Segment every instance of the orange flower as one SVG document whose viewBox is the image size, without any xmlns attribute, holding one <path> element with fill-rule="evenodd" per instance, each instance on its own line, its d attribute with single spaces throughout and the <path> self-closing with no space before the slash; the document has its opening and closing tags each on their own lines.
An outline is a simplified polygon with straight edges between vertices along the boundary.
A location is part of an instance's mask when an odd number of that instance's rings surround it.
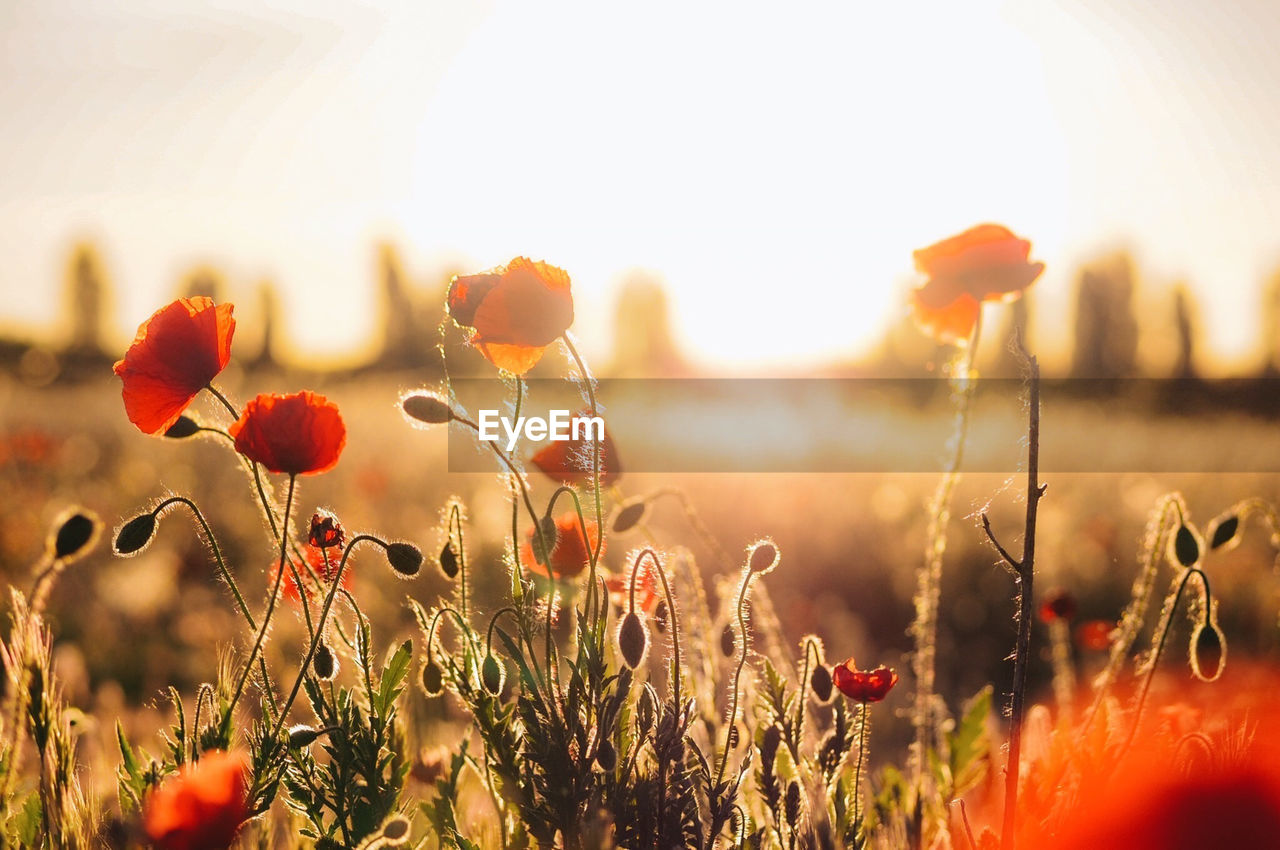
<svg viewBox="0 0 1280 850">
<path fill-rule="evenodd" d="M 563 269 L 518 256 L 507 265 L 480 274 L 455 277 L 449 286 L 448 301 L 450 314 L 458 325 L 475 329 L 470 341 L 485 358 L 499 368 L 518 375 L 528 372 L 538 361 L 546 348 L 566 331 L 573 321 L 573 305 L 568 274 Z"/>
<path fill-rule="evenodd" d="M 1111 636 L 1116 627 L 1115 622 L 1104 620 L 1091 620 L 1080 624 L 1075 631 L 1075 638 L 1078 645 L 1084 649 L 1094 651 L 1104 651 L 1110 648 Z"/>
<path fill-rule="evenodd" d="M 594 440 L 571 439 L 551 441 L 531 457 L 531 462 L 552 479 L 564 483 L 585 487 L 591 485 L 594 448 Z M 602 486 L 609 486 L 621 476 L 622 469 L 614 443 L 607 430 L 600 442 L 600 482 Z M 589 411 L 582 411 L 579 416 L 590 416 Z"/>
<path fill-rule="evenodd" d="M 289 395 L 261 394 L 247 404 L 239 420 L 230 427 L 229 432 L 234 439 L 237 451 L 273 472 L 295 474 L 316 474 L 327 471 L 336 465 L 346 441 L 346 430 L 338 408 L 323 396 L 307 391 Z"/>
<path fill-rule="evenodd" d="M 660 588 L 656 570 L 652 566 L 650 560 L 644 558 L 636 569 L 636 610 L 652 617 L 664 596 Z M 626 573 L 609 576 L 605 581 L 611 602 L 618 611 L 630 611 L 631 570 Z M 629 558 L 633 563 L 635 558 Z"/>
<path fill-rule="evenodd" d="M 912 292 L 912 305 L 916 320 L 924 331 L 945 342 L 965 345 L 971 336 L 983 302 L 1014 300 L 1039 277 L 1045 267 L 1041 262 L 1029 263 L 1030 243 L 1017 237 L 1005 227 L 993 224 L 982 224 L 916 252 L 913 256 L 917 270 L 928 277 L 927 282 Z"/>
<path fill-rule="evenodd" d="M 882 666 L 872 671 L 861 671 L 857 669 L 853 657 L 833 669 L 834 684 L 847 697 L 857 702 L 868 703 L 882 701 L 898 681 L 898 675 L 893 669 Z"/>
<path fill-rule="evenodd" d="M 1064 590 L 1055 590 L 1045 597 L 1039 609 L 1039 618 L 1046 624 L 1061 620 L 1065 621 L 1074 618 L 1077 608 L 1076 601 L 1070 593 Z"/>
<path fill-rule="evenodd" d="M 552 572 L 557 579 L 573 578 L 579 575 L 589 566 L 590 560 L 587 541 L 594 547 L 597 527 L 594 522 L 587 521 L 585 538 L 576 513 L 565 513 L 556 520 L 557 538 L 551 552 L 549 560 Z M 548 578 L 548 566 L 536 561 L 533 548 L 536 530 L 532 528 L 527 531 L 526 541 L 522 548 L 521 557 L 523 564 L 530 572 Z"/>
<path fill-rule="evenodd" d="M 211 750 L 203 753 L 199 762 L 184 766 L 177 775 L 169 778 L 146 797 L 143 818 L 145 832 L 153 844 L 162 850 L 224 850 L 232 845 L 238 827 L 248 815 L 247 782 L 248 759 L 242 754 Z"/>
<path fill-rule="evenodd" d="M 141 325 L 124 358 L 114 364 L 113 370 L 123 381 L 123 399 L 128 419 L 146 434 L 160 434 L 173 425 L 198 393 L 216 377 L 229 362 L 231 342 L 235 326 L 232 304 L 215 305 L 211 299 L 202 297 L 180 299 L 159 310 Z"/>
</svg>

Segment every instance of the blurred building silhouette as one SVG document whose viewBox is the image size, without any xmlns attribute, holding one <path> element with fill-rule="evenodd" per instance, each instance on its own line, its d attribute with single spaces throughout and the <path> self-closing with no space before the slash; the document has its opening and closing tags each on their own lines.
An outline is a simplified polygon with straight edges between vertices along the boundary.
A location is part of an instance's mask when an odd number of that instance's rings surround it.
<svg viewBox="0 0 1280 850">
<path fill-rule="evenodd" d="M 71 325 L 67 351 L 82 357 L 105 356 L 104 335 L 104 316 L 108 294 L 108 286 L 99 253 L 93 243 L 81 242 L 74 247 L 68 264 L 64 290 L 66 313 L 70 318 Z"/>
<path fill-rule="evenodd" d="M 1075 302 L 1076 308 L 1071 376 L 1078 378 L 1109 379 L 1129 377 L 1135 375 L 1138 338 L 1138 325 L 1133 306 L 1135 283 L 1132 258 L 1125 252 L 1115 252 L 1084 267 L 1078 278 Z"/>
<path fill-rule="evenodd" d="M 217 303 L 223 303 L 227 297 L 227 288 L 224 274 L 212 265 L 206 264 L 200 264 L 189 269 L 182 277 L 179 287 L 179 295 L 184 298 L 207 297 Z"/>
<path fill-rule="evenodd" d="M 1176 338 L 1176 347 L 1173 377 L 1179 379 L 1195 379 L 1198 375 L 1195 360 L 1196 354 L 1197 324 L 1194 316 L 1195 308 L 1186 283 L 1180 283 L 1174 288 L 1173 299 L 1173 321 Z"/>
<path fill-rule="evenodd" d="M 279 367 L 276 353 L 279 349 L 279 333 L 281 310 L 280 298 L 272 281 L 265 280 L 260 282 L 257 289 L 259 312 L 259 320 L 261 327 L 261 340 L 258 353 L 245 364 L 248 370 L 269 370 Z"/>
<path fill-rule="evenodd" d="M 606 373 L 613 377 L 672 377 L 685 375 L 690 371 L 687 362 L 678 349 L 673 336 L 668 298 L 660 276 L 650 271 L 634 271 L 626 277 L 618 294 L 614 312 L 614 341 L 613 356 Z"/>
</svg>

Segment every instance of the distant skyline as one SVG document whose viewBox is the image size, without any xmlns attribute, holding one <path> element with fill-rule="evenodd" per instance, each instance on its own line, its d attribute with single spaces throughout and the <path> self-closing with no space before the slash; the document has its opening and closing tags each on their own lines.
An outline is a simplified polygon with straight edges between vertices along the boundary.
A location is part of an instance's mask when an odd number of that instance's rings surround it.
<svg viewBox="0 0 1280 850">
<path fill-rule="evenodd" d="M 1265 278 L 1280 262 L 1280 54 L 1280 3 L 1258 0 L 1209 5 L 1189 0 L 1131 7 L 1094 0 L 907 4 L 644 4 L 480 2 L 383 4 L 46 2 L 15 0 L 0 8 L 0 158 L 0 326 L 52 327 L 58 320 L 64 263 L 79 238 L 95 240 L 117 291 L 113 317 L 122 340 L 172 291 L 183 271 L 206 261 L 226 271 L 233 296 L 248 301 L 264 277 L 283 292 L 288 336 L 305 351 L 355 350 L 375 327 L 376 243 L 396 241 L 415 281 L 455 268 L 479 269 L 526 253 L 568 268 L 577 292 L 577 332 L 598 354 L 606 351 L 614 286 L 631 267 L 653 268 L 666 278 L 679 342 L 701 363 L 729 368 L 857 356 L 904 312 L 913 249 L 983 220 L 1001 221 L 1031 240 L 1048 269 L 1036 287 L 1038 336 L 1047 346 L 1067 342 L 1070 289 L 1078 263 L 1114 246 L 1133 251 L 1148 292 L 1186 278 L 1201 305 L 1209 349 L 1230 363 L 1258 346 L 1258 301 Z"/>
</svg>

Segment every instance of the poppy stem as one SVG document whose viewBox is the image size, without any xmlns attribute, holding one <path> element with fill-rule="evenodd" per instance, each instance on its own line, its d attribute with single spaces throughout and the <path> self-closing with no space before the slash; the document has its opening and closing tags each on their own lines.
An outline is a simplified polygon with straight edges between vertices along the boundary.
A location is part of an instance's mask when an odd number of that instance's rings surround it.
<svg viewBox="0 0 1280 850">
<path fill-rule="evenodd" d="M 261 648 L 273 614 L 283 580 L 288 538 L 288 523 L 297 476 L 291 473 L 281 526 L 279 565 L 262 624 L 258 632 L 247 663 L 238 681 L 228 708 L 228 713 L 234 710 L 243 692 L 253 664 Z M 267 681 L 262 685 L 269 690 L 271 684 Z M 284 717 L 281 712 L 277 717 Z"/>
<path fill-rule="evenodd" d="M 450 528 L 446 530 L 448 535 L 456 525 L 459 548 L 458 555 L 459 561 L 460 591 L 460 606 L 463 619 L 467 613 L 467 579 L 466 558 L 462 524 L 459 504 L 455 501 L 451 506 L 449 522 Z"/>
<path fill-rule="evenodd" d="M 629 611 L 635 613 L 635 596 L 640 563 L 646 555 L 650 558 L 662 583 L 666 603 L 671 621 L 671 630 L 673 653 L 671 680 L 675 704 L 677 712 L 682 710 L 681 673 L 682 669 L 679 636 L 679 622 L 673 596 L 663 567 L 655 551 L 651 548 L 645 548 L 636 557 L 633 563 L 630 580 Z"/>
<path fill-rule="evenodd" d="M 601 435 L 598 428 L 592 428 L 592 486 L 597 525 L 597 538 L 594 550 L 589 547 L 591 576 L 591 597 L 595 596 L 595 577 L 597 562 L 603 546 L 603 514 L 600 490 L 601 452 Z M 594 380 L 585 363 L 573 343 L 570 335 L 567 330 L 562 336 L 565 345 L 578 367 L 587 396 L 593 419 L 598 418 L 598 407 L 594 391 Z M 596 606 L 598 611 L 599 604 L 597 599 Z"/>
<path fill-rule="evenodd" d="M 863 765 L 867 747 L 866 740 L 869 724 L 870 704 L 862 701 L 859 706 L 858 757 L 855 767 L 854 780 L 855 822 L 861 821 L 863 815 L 864 807 L 862 799 L 862 789 L 861 785 Z"/>
<path fill-rule="evenodd" d="M 739 702 L 740 678 L 745 664 L 748 651 L 748 639 L 745 615 L 745 605 L 750 585 L 756 573 L 752 570 L 749 563 L 745 567 L 736 606 L 736 612 L 741 646 L 739 654 L 739 660 L 734 673 L 731 694 L 731 707 L 729 712 L 725 743 L 717 773 L 716 786 L 718 787 L 723 780 L 726 770 L 731 738 L 735 729 Z"/>
<path fill-rule="evenodd" d="M 233 577 L 226 566 L 219 546 L 207 521 L 197 506 L 191 499 L 181 496 L 172 496 L 160 502 L 151 512 L 153 516 L 157 516 L 171 504 L 182 504 L 190 510 L 202 529 L 206 541 L 212 551 L 219 574 L 232 591 L 235 601 L 251 630 L 256 630 L 257 625 Z"/>
<path fill-rule="evenodd" d="M 817 656 L 818 665 L 822 663 L 821 651 L 814 637 L 810 635 L 805 637 L 803 644 L 804 652 L 804 659 L 801 676 L 798 681 L 799 691 L 795 724 L 793 756 L 799 761 L 799 750 L 803 743 L 803 725 L 806 712 L 807 694 L 810 689 L 810 662 L 811 652 Z"/>
</svg>

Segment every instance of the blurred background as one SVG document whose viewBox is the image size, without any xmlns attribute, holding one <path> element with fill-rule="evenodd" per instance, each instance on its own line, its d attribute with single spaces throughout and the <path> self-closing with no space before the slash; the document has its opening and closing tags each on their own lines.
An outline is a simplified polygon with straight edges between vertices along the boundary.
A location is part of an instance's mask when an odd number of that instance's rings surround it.
<svg viewBox="0 0 1280 850">
<path fill-rule="evenodd" d="M 61 507 L 82 502 L 115 524 L 169 489 L 198 499 L 243 581 L 257 592 L 272 555 L 244 479 L 218 442 L 149 440 L 127 424 L 111 369 L 146 316 L 177 295 L 205 294 L 237 304 L 234 363 L 219 381 L 239 402 L 260 391 L 323 390 L 341 404 L 352 438 L 338 469 L 302 488 L 303 514 L 327 505 L 349 526 L 440 547 L 440 506 L 454 493 L 471 505 L 477 596 L 491 607 L 502 591 L 503 491 L 492 474 L 448 474 L 444 434 L 411 431 L 394 408 L 399 392 L 441 380 L 440 344 L 455 375 L 489 375 L 442 312 L 448 279 L 527 255 L 567 268 L 573 279 L 576 336 L 603 377 L 936 378 L 951 353 L 918 333 L 906 312 L 914 250 L 984 220 L 1004 223 L 1029 240 L 1047 270 L 1022 302 L 990 309 L 978 366 L 983 375 L 1017 375 L 1005 343 L 1019 327 L 1051 377 L 1103 379 L 1096 394 L 1046 412 L 1045 440 L 1106 433 L 1115 450 L 1197 458 L 1194 475 L 1131 470 L 1055 476 L 1042 510 L 1041 587 L 1070 587 L 1085 618 L 1115 618 L 1126 599 L 1145 515 L 1163 491 L 1181 489 L 1200 523 L 1248 495 L 1277 500 L 1273 420 L 1280 361 L 1280 110 L 1279 6 L 1272 2 L 1117 4 L 1099 0 L 894 4 L 466 3 L 8 2 L 0 15 L 0 572 L 22 587 L 43 551 L 44 530 Z M 816 627 L 835 656 L 903 665 L 915 570 L 923 558 L 927 502 L 937 476 L 913 474 L 653 474 L 627 473 L 615 497 L 681 486 L 728 553 L 767 533 L 781 545 L 787 578 L 771 577 L 774 605 L 790 640 Z M 148 705 L 171 680 L 187 691 L 213 674 L 216 644 L 237 627 L 198 539 L 175 518 L 144 557 L 120 562 L 101 552 L 70 575 L 52 602 L 71 699 L 104 715 Z M 939 686 L 953 703 L 987 681 L 1006 682 L 1013 633 L 1009 583 L 973 522 L 988 503 L 998 528 L 1020 528 L 1020 479 L 995 473 L 966 476 L 960 488 L 945 581 Z M 1257 529 L 1212 568 L 1232 651 L 1262 655 L 1276 651 L 1276 592 L 1269 536 Z M 379 564 L 357 565 L 356 586 L 391 636 L 407 630 L 402 593 L 430 600 L 447 587 L 439 575 L 401 586 Z M 656 507 L 652 527 L 664 545 L 691 547 L 711 588 L 729 571 L 673 502 Z M 1177 379 L 1179 404 L 1124 403 L 1128 378 Z M 563 375 L 567 362 L 554 351 L 537 374 Z M 616 539 L 606 558 L 616 569 L 632 540 Z M 157 727 L 143 708 L 137 734 Z"/>
</svg>

